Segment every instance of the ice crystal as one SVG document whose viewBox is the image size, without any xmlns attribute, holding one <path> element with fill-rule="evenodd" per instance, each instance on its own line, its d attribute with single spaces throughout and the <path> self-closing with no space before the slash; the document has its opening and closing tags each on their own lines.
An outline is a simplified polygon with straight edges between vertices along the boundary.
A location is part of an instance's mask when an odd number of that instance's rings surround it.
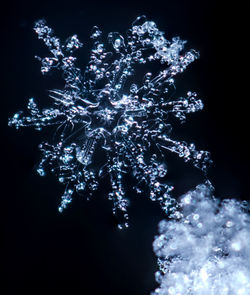
<svg viewBox="0 0 250 295">
<path fill-rule="evenodd" d="M 189 192 L 182 197 L 175 213 L 175 217 L 167 221 L 161 221 L 159 225 L 159 231 L 160 235 L 156 237 L 153 245 L 154 251 L 158 257 L 158 261 L 160 269 L 156 274 L 156 279 L 160 285 L 151 295 L 168 295 L 172 294 L 179 295 L 246 295 L 250 294 L 250 219 L 248 203 L 245 201 L 241 202 L 234 199 L 226 199 L 222 201 L 216 200 L 212 195 L 213 191 L 210 184 L 198 185 L 195 190 Z"/>
<path fill-rule="evenodd" d="M 163 180 L 167 172 L 163 152 L 168 151 L 175 153 L 186 162 L 191 161 L 195 167 L 205 171 L 210 162 L 209 153 L 205 151 L 198 151 L 193 144 L 171 139 L 170 135 L 172 127 L 169 122 L 175 117 L 184 122 L 187 114 L 201 110 L 203 106 L 202 101 L 197 98 L 197 93 L 188 91 L 185 97 L 172 99 L 175 79 L 176 75 L 183 72 L 189 64 L 198 58 L 198 53 L 194 50 L 183 52 L 185 42 L 178 37 L 168 41 L 153 21 L 149 21 L 143 16 L 137 18 L 128 31 L 126 38 L 115 32 L 107 34 L 108 43 L 104 44 L 101 32 L 98 27 L 94 27 L 91 36 L 93 43 L 90 60 L 83 72 L 76 65 L 76 58 L 72 53 L 83 45 L 75 34 L 63 43 L 54 34 L 51 28 L 42 20 L 36 23 L 34 29 L 39 39 L 43 40 L 52 55 L 44 58 L 36 57 L 41 63 L 41 71 L 44 75 L 54 69 L 61 71 L 65 84 L 63 89 L 50 90 L 49 95 L 52 100 L 52 106 L 41 110 L 33 98 L 29 99 L 28 106 L 28 115 L 18 111 L 9 121 L 9 125 L 13 125 L 17 128 L 21 127 L 32 126 L 39 130 L 46 126 L 55 125 L 55 135 L 51 143 L 45 142 L 40 145 L 43 156 L 37 171 L 41 175 L 45 175 L 46 168 L 56 174 L 60 183 L 67 185 L 59 208 L 61 212 L 72 200 L 73 192 L 83 192 L 88 196 L 97 190 L 99 182 L 102 177 L 110 177 L 110 192 L 108 196 L 114 203 L 114 213 L 121 212 L 127 220 L 127 212 L 128 200 L 125 195 L 124 184 L 124 176 L 129 173 L 134 177 L 137 183 L 135 189 L 137 193 L 147 190 L 152 200 L 158 200 L 166 213 L 171 203 L 170 191 L 174 188 Z M 147 64 L 152 66 L 158 62 L 161 70 L 156 73 L 146 72 L 141 82 L 136 84 L 132 78 L 136 76 L 137 66 Z"/>
</svg>

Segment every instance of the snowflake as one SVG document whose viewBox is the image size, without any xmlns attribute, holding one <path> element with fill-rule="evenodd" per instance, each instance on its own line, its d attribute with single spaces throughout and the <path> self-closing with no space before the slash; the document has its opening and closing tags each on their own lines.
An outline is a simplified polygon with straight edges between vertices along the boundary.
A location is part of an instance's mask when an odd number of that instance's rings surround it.
<svg viewBox="0 0 250 295">
<path fill-rule="evenodd" d="M 188 91 L 185 97 L 172 99 L 176 75 L 183 72 L 189 64 L 199 57 L 195 50 L 183 52 L 185 42 L 178 37 L 168 41 L 154 23 L 143 16 L 137 18 L 124 39 L 118 32 L 109 33 L 107 45 L 102 42 L 102 33 L 98 27 L 94 27 L 91 36 L 93 44 L 89 63 L 83 72 L 76 66 L 76 58 L 72 53 L 83 45 L 75 34 L 62 43 L 42 19 L 35 24 L 34 30 L 50 51 L 51 56 L 43 58 L 36 57 L 41 63 L 41 71 L 43 75 L 54 69 L 61 71 L 65 83 L 63 89 L 50 90 L 49 95 L 53 103 L 50 108 L 39 109 L 34 99 L 29 99 L 27 116 L 20 112 L 16 113 L 9 121 L 9 126 L 21 127 L 32 126 L 39 130 L 46 126 L 55 125 L 55 134 L 51 143 L 44 142 L 39 146 L 43 156 L 37 170 L 41 176 L 45 175 L 46 167 L 56 175 L 59 181 L 66 186 L 59 208 L 60 213 L 70 203 L 74 192 L 84 193 L 89 196 L 97 189 L 101 178 L 110 177 L 110 192 L 107 197 L 114 202 L 113 213 L 121 212 L 125 219 L 124 226 L 129 225 L 127 212 L 128 200 L 125 195 L 124 176 L 129 173 L 135 178 L 136 184 L 134 188 L 138 194 L 147 190 L 151 199 L 159 202 L 167 213 L 173 201 L 169 193 L 174 188 L 163 181 L 167 171 L 164 158 L 164 152 L 169 151 L 176 154 L 186 162 L 190 161 L 196 167 L 205 172 L 211 161 L 207 151 L 197 151 L 194 144 L 173 140 L 170 136 L 172 128 L 169 121 L 175 117 L 183 123 L 187 114 L 202 110 L 203 104 L 196 93 Z M 147 63 L 148 68 L 158 63 L 162 70 L 157 72 L 146 72 L 141 82 L 136 84 L 133 78 L 138 67 Z"/>
<path fill-rule="evenodd" d="M 175 212 L 175 216 L 168 221 L 164 220 L 159 223 L 159 231 L 160 235 L 156 237 L 153 245 L 155 254 L 157 255 L 160 271 L 156 272 L 156 279 L 160 286 L 151 295 L 166 295 L 170 294 L 189 295 L 245 295 L 250 294 L 250 215 L 248 214 L 249 208 L 247 201 L 238 201 L 234 199 L 226 199 L 221 202 L 213 197 L 213 189 L 210 183 L 196 186 L 196 189 L 182 196 Z"/>
</svg>

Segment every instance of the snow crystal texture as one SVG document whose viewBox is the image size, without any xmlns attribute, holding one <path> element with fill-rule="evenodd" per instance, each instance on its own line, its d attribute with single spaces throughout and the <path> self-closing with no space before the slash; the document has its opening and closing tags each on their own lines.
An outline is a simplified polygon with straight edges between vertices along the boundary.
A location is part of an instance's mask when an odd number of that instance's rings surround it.
<svg viewBox="0 0 250 295">
<path fill-rule="evenodd" d="M 195 190 L 189 192 L 181 197 L 178 210 L 175 212 L 175 216 L 168 221 L 164 220 L 159 223 L 159 234 L 153 243 L 154 251 L 158 258 L 158 262 L 160 270 L 156 273 L 156 279 L 160 286 L 151 295 L 250 295 L 250 218 L 248 205 L 246 201 L 241 202 L 233 199 L 226 199 L 220 202 L 212 196 L 213 191 L 210 184 L 198 185 Z"/>
</svg>

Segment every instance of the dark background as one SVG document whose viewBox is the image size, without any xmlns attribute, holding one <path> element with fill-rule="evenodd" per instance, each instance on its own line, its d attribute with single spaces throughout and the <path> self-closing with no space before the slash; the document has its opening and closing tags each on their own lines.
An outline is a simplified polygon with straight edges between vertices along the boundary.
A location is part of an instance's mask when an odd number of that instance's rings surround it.
<svg viewBox="0 0 250 295">
<path fill-rule="evenodd" d="M 123 232 L 116 229 L 117 221 L 111 214 L 112 205 L 103 195 L 101 189 L 89 203 L 80 197 L 76 197 L 69 209 L 62 214 L 58 214 L 57 207 L 63 189 L 53 177 L 40 178 L 35 172 L 35 166 L 40 156 L 37 146 L 43 140 L 49 137 L 46 131 L 38 132 L 31 129 L 16 130 L 7 126 L 7 119 L 17 111 L 24 108 L 29 97 L 34 97 L 39 101 L 47 101 L 47 89 L 54 88 L 57 81 L 52 77 L 41 76 L 39 62 L 34 59 L 34 55 L 46 56 L 47 52 L 42 42 L 38 40 L 32 29 L 35 21 L 44 17 L 57 35 L 63 39 L 75 33 L 86 46 L 81 50 L 81 62 L 86 63 L 90 47 L 89 36 L 92 26 L 97 25 L 105 32 L 118 31 L 123 34 L 137 16 L 146 14 L 148 18 L 155 21 L 160 29 L 166 32 L 166 37 L 171 38 L 177 35 L 189 41 L 187 46 L 199 50 L 202 57 L 177 78 L 177 88 L 180 94 L 185 94 L 188 90 L 197 91 L 205 104 L 204 111 L 190 116 L 187 123 L 182 126 L 176 126 L 174 137 L 195 143 L 200 149 L 210 150 L 215 164 L 209 169 L 209 176 L 216 189 L 215 193 L 218 198 L 235 197 L 242 199 L 249 199 L 249 110 L 248 106 L 249 94 L 249 1 L 197 1 L 193 0 L 137 1 L 84 1 L 79 2 L 71 1 L 36 1 L 32 2 L 20 1 L 9 1 L 9 5 L 1 8 L 1 107 L 1 220 L 2 239 L 1 246 L 1 265 L 5 284 L 0 285 L 1 294 L 46 294 L 149 294 L 157 285 L 154 281 L 154 273 L 157 269 L 157 262 L 152 250 L 153 237 L 157 234 L 157 223 L 165 217 L 159 206 L 142 196 L 136 196 L 132 191 L 128 192 L 131 203 L 129 210 L 131 227 Z M 203 179 L 198 172 L 175 157 L 167 155 L 169 166 L 169 181 L 175 183 L 175 194 L 178 195 L 192 188 Z"/>
</svg>

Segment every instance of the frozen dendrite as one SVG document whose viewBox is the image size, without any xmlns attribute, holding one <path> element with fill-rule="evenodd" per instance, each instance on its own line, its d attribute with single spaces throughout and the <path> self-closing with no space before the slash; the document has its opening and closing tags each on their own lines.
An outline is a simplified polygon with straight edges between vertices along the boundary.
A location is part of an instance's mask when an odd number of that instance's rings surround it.
<svg viewBox="0 0 250 295">
<path fill-rule="evenodd" d="M 187 114 L 202 110 L 203 104 L 194 92 L 190 92 L 184 97 L 173 99 L 174 79 L 177 74 L 183 72 L 190 63 L 197 59 L 198 53 L 193 50 L 183 52 L 185 42 L 177 37 L 169 41 L 164 36 L 163 32 L 159 31 L 154 22 L 148 21 L 144 16 L 136 19 L 125 38 L 116 32 L 108 34 L 108 41 L 106 46 L 102 38 L 102 32 L 95 26 L 91 36 L 93 44 L 89 63 L 83 72 L 76 65 L 76 58 L 72 53 L 83 45 L 75 34 L 63 43 L 55 36 L 51 28 L 42 20 L 36 23 L 34 29 L 39 39 L 43 40 L 52 56 L 43 58 L 37 57 L 41 62 L 41 72 L 45 74 L 53 69 L 61 71 L 65 84 L 63 89 L 50 90 L 49 95 L 52 100 L 52 107 L 40 110 L 33 98 L 28 101 L 28 115 L 21 112 L 16 113 L 9 121 L 10 126 L 22 127 L 32 126 L 39 130 L 46 126 L 55 125 L 55 134 L 51 143 L 44 142 L 39 146 L 44 155 L 37 170 L 40 175 L 45 175 L 46 167 L 58 176 L 59 182 L 67 185 L 59 208 L 60 213 L 70 203 L 74 192 L 83 192 L 88 196 L 97 189 L 100 178 L 109 176 L 110 182 L 110 192 L 108 196 L 114 203 L 114 214 L 120 209 L 126 221 L 128 201 L 125 195 L 124 186 L 124 175 L 130 173 L 135 179 L 137 183 L 135 189 L 137 193 L 147 190 L 152 200 L 157 200 L 166 212 L 171 204 L 170 192 L 173 188 L 162 180 L 167 173 L 163 152 L 168 151 L 175 153 L 186 162 L 191 161 L 195 167 L 205 171 L 210 161 L 208 151 L 197 151 L 194 145 L 171 139 L 170 134 L 172 128 L 169 122 L 175 117 L 184 122 Z M 134 82 L 132 78 L 136 76 L 137 66 L 147 64 L 153 66 L 158 62 L 162 70 L 156 73 L 146 72 L 140 84 Z"/>
<path fill-rule="evenodd" d="M 233 199 L 226 199 L 220 202 L 212 196 L 213 191 L 210 184 L 196 186 L 195 190 L 187 193 L 181 199 L 175 213 L 175 217 L 167 221 L 161 221 L 159 225 L 159 231 L 160 235 L 156 237 L 153 245 L 155 254 L 157 255 L 160 269 L 156 274 L 156 279 L 160 286 L 151 295 L 155 295 L 242 295 L 246 295 L 250 294 L 250 216 L 248 213 L 248 205 L 246 201 L 240 202 Z"/>
</svg>

